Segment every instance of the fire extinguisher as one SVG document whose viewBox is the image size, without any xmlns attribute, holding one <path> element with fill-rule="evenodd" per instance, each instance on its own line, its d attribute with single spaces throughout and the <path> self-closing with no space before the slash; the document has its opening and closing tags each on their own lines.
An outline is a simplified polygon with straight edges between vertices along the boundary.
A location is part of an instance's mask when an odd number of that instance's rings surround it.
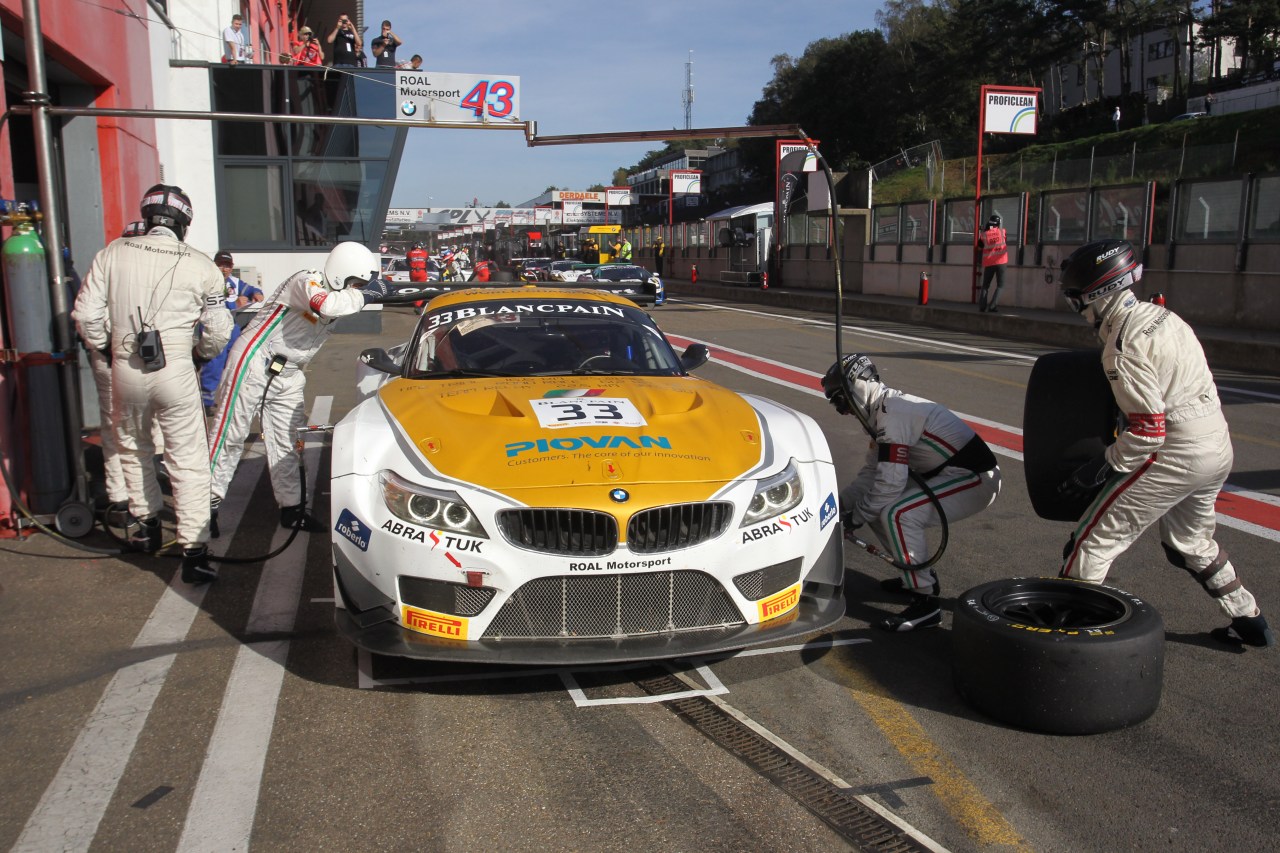
<svg viewBox="0 0 1280 853">
<path fill-rule="evenodd" d="M 768 280 L 768 273 L 764 271 L 761 275 L 761 289 L 766 291 L 769 287 Z"/>
<path fill-rule="evenodd" d="M 1150 301 L 1152 303 L 1159 306 L 1165 306 L 1166 302 L 1164 294 L 1161 292 L 1157 292 L 1151 296 Z"/>
<path fill-rule="evenodd" d="M 918 304 L 923 306 L 928 304 L 929 296 L 929 280 L 927 271 L 922 271 L 920 275 L 918 298 Z"/>
<path fill-rule="evenodd" d="M 698 279 L 698 269 L 696 264 L 691 265 L 691 283 L 696 284 Z"/>
</svg>

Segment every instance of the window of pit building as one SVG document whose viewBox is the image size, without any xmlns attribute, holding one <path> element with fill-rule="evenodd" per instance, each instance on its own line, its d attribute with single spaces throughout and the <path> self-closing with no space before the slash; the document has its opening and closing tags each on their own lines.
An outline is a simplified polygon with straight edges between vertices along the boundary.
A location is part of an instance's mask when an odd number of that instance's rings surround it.
<svg viewBox="0 0 1280 853">
<path fill-rule="evenodd" d="M 943 202 L 942 229 L 942 235 L 941 242 L 952 244 L 965 244 L 972 245 L 974 241 L 974 223 L 975 203 L 973 198 L 949 199 Z"/>
<path fill-rule="evenodd" d="M 1174 239 L 1179 242 L 1235 242 L 1240 234 L 1244 180 L 1238 178 L 1227 180 L 1178 181 L 1175 186 Z"/>
<path fill-rule="evenodd" d="M 873 207 L 872 216 L 873 227 L 872 242 L 879 244 L 897 244 L 899 232 L 900 208 L 898 204 L 880 205 Z"/>
<path fill-rule="evenodd" d="M 1280 174 L 1255 175 L 1253 188 L 1250 193 L 1249 239 L 1267 242 L 1280 241 Z"/>
<path fill-rule="evenodd" d="M 345 240 L 372 242 L 380 235 L 407 129 L 393 125 L 344 125 L 220 120 L 213 123 L 220 245 L 234 249 L 291 251 L 301 247 L 328 247 Z M 380 118 L 394 120 L 396 97 L 390 76 L 370 70 L 281 67 L 216 66 L 209 68 L 213 111 L 251 114 Z"/>
<path fill-rule="evenodd" d="M 1042 193 L 1039 219 L 1040 239 L 1041 243 L 1073 243 L 1082 244 L 1089 241 L 1088 231 L 1089 189 L 1074 189 Z"/>
<path fill-rule="evenodd" d="M 1126 186 L 1095 188 L 1092 209 L 1091 240 L 1110 239 L 1126 240 L 1136 245 L 1149 244 L 1150 203 L 1154 195 L 1154 185 L 1149 183 Z"/>
</svg>

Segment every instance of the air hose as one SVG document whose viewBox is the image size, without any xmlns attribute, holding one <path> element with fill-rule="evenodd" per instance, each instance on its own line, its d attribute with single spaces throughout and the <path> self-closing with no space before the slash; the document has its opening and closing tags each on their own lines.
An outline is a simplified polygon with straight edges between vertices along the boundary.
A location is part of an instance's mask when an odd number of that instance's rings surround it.
<svg viewBox="0 0 1280 853">
<path fill-rule="evenodd" d="M 842 340 L 843 336 L 843 298 L 841 250 L 842 242 L 842 225 L 839 215 L 834 175 L 824 157 L 820 154 L 811 138 L 801 128 L 800 133 L 806 146 L 822 169 L 828 185 L 836 300 L 835 319 L 835 342 L 836 364 L 841 364 L 843 360 Z M 857 536 L 846 534 L 847 540 L 904 572 L 924 570 L 937 563 L 945 551 L 949 540 L 949 526 L 945 511 L 940 501 L 922 477 L 909 469 L 908 475 L 933 505 L 938 515 L 940 527 L 940 541 L 934 553 L 921 563 L 909 564 L 897 560 Z M 876 434 L 865 414 L 855 405 L 850 407 L 867 434 L 875 441 Z M 840 375 L 844 392 L 848 400 L 856 399 L 845 371 L 841 370 Z"/>
</svg>

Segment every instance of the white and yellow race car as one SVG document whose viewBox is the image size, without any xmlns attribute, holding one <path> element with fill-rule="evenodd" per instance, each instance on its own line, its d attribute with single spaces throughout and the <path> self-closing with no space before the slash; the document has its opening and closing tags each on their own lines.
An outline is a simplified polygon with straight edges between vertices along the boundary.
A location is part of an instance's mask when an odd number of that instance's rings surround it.
<svg viewBox="0 0 1280 853">
<path fill-rule="evenodd" d="M 560 665 L 700 655 L 790 638 L 825 628 L 843 617 L 843 556 L 834 465 L 823 433 L 812 418 L 764 398 L 738 394 L 688 373 L 710 357 L 706 346 L 694 345 L 678 356 L 648 314 L 627 299 L 596 291 L 491 287 L 450 293 L 430 301 L 411 340 L 393 349 L 363 352 L 358 373 L 360 401 L 334 429 L 331 496 L 338 627 L 355 645 L 376 653 L 427 659 Z"/>
</svg>

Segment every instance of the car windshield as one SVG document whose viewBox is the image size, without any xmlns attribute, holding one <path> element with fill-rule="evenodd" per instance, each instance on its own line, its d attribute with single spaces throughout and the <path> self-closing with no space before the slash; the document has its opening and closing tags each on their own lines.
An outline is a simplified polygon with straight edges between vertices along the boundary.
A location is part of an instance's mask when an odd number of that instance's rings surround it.
<svg viewBox="0 0 1280 853">
<path fill-rule="evenodd" d="M 685 373 L 676 355 L 648 315 L 636 307 L 594 300 L 562 299 L 515 298 L 453 305 L 427 313 L 420 322 L 406 377 L 419 379 L 481 376 L 614 375 L 672 376 Z"/>
<path fill-rule="evenodd" d="M 594 278 L 601 281 L 620 281 L 639 280 L 643 281 L 649 279 L 651 274 L 643 268 L 636 266 L 603 266 L 596 269 L 593 274 Z"/>
</svg>

